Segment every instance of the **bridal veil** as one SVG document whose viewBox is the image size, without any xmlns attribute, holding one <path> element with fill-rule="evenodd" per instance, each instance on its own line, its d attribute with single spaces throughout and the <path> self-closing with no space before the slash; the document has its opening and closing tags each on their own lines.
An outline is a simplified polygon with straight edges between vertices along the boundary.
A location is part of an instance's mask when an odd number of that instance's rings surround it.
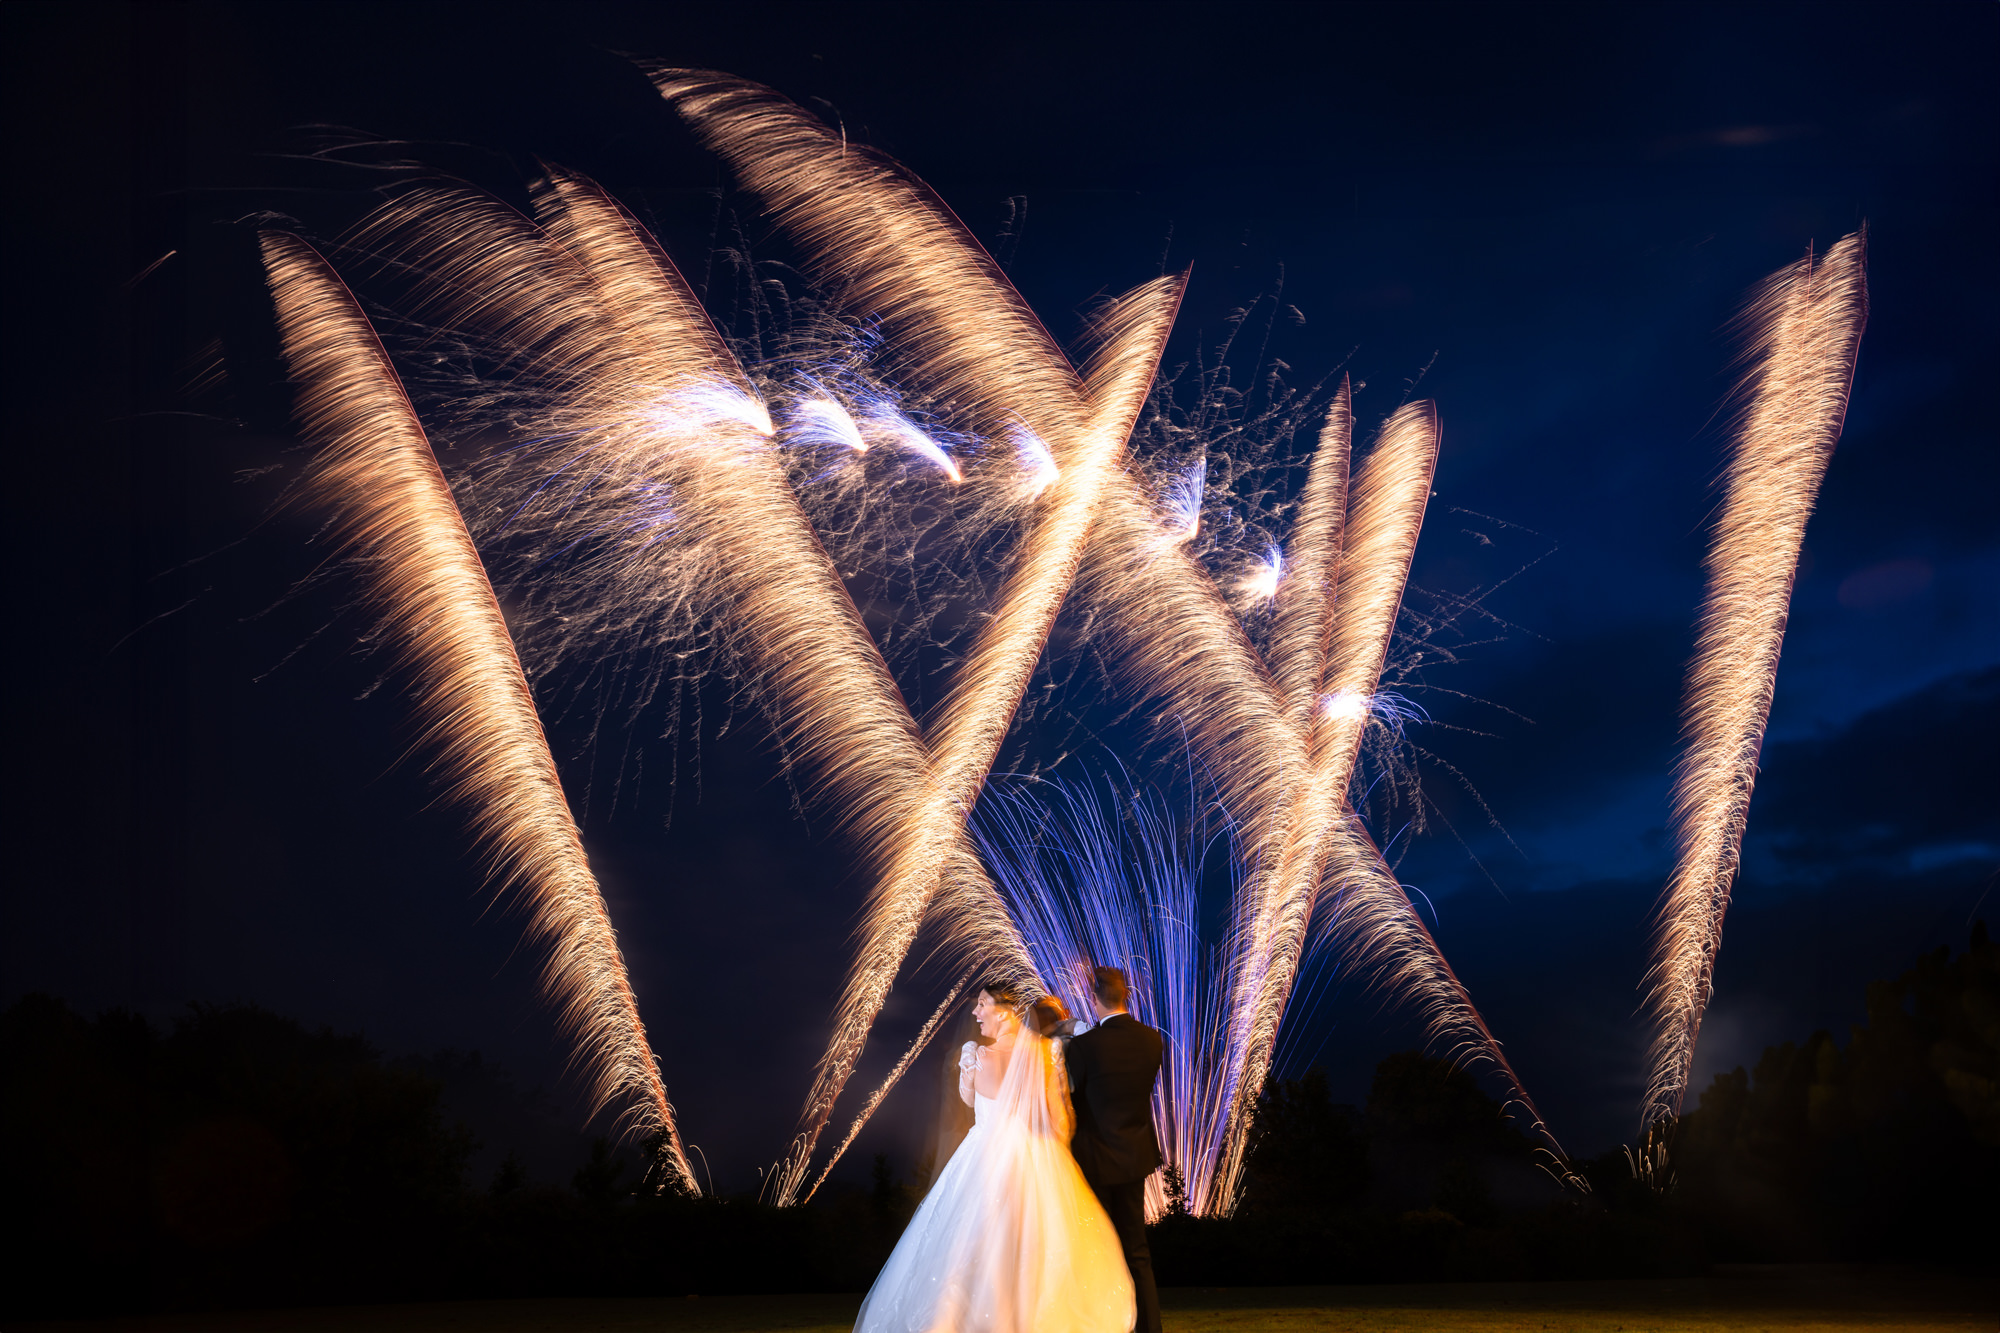
<svg viewBox="0 0 2000 1333">
<path fill-rule="evenodd" d="M 996 1098 L 975 1097 L 975 1124 L 938 1176 L 864 1301 L 855 1330 L 863 1333 L 1128 1333 L 1134 1322 L 1133 1288 L 1116 1235 L 1068 1148 L 1073 1120 L 1059 1044 L 1021 1028 Z"/>
</svg>

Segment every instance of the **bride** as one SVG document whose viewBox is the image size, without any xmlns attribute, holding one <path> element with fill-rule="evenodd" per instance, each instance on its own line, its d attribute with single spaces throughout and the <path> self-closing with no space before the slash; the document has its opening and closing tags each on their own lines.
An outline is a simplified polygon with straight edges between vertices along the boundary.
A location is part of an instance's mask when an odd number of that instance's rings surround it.
<svg viewBox="0 0 2000 1333">
<path fill-rule="evenodd" d="M 974 1109 L 975 1122 L 912 1218 L 861 1307 L 855 1333 L 1129 1333 L 1135 1318 L 1133 1287 L 1116 1234 L 1069 1151 L 1073 1120 L 1060 1046 L 1022 1023 L 1021 994 L 1007 983 L 989 982 L 979 993 L 973 1013 L 990 1046 L 967 1042 L 960 1057 L 960 1097 Z"/>
</svg>

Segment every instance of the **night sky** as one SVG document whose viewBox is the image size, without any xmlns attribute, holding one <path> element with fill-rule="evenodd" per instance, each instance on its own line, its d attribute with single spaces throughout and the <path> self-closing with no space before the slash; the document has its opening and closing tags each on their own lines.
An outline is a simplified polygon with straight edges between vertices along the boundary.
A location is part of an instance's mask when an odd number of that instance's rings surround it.
<svg viewBox="0 0 2000 1333">
<path fill-rule="evenodd" d="M 1305 317 L 1276 323 L 1269 349 L 1304 379 L 1346 366 L 1364 432 L 1416 390 L 1440 404 L 1444 450 L 1413 582 L 1457 592 L 1515 575 L 1487 604 L 1513 628 L 1433 682 L 1421 744 L 1462 773 L 1499 825 L 1439 766 L 1424 778 L 1443 815 L 1400 865 L 1436 908 L 1437 936 L 1567 1146 L 1595 1153 L 1631 1136 L 1641 1082 L 1646 919 L 1668 868 L 1664 805 L 1734 351 L 1725 325 L 1758 278 L 1867 221 L 1873 306 L 1847 424 L 1807 538 L 1737 898 L 1696 1065 L 1696 1087 L 1773 1043 L 1860 1021 L 1863 987 L 1993 915 L 2000 850 L 2000 460 L 1982 390 L 1995 364 L 1996 6 L 733 5 L 9 6 L 9 414 L 15 860 L 0 917 L 0 1004 L 41 989 L 87 1011 L 123 1004 L 167 1022 L 190 1002 L 244 1001 L 367 1036 L 394 1056 L 477 1050 L 563 1114 L 575 1097 L 516 915 L 489 904 L 455 814 L 433 807 L 402 707 L 328 585 L 286 595 L 315 566 L 306 524 L 271 510 L 296 465 L 249 237 L 267 213 L 330 235 L 366 204 L 368 180 L 299 161 L 324 125 L 396 140 L 495 189 L 516 188 L 536 155 L 593 174 L 657 224 L 684 269 L 698 271 L 721 177 L 616 51 L 760 79 L 911 165 L 992 245 L 1027 210 L 1001 252 L 1059 340 L 1094 298 L 1190 263 L 1194 277 L 1169 362 L 1218 338 L 1229 311 L 1275 295 Z M 756 715 L 715 693 L 698 744 L 636 739 L 620 789 L 602 759 L 565 768 L 683 1126 L 724 1189 L 745 1189 L 786 1140 L 825 1031 L 862 890 L 823 817 L 800 822 Z M 1354 978 L 1326 975 L 1281 1047 L 1287 1073 L 1323 1063 L 1343 1100 L 1362 1099 L 1375 1061 L 1417 1039 Z M 889 1106 L 849 1162 L 917 1156 L 932 1094 L 921 1084 Z M 930 976 L 897 991 L 856 1087 L 881 1070 L 928 1010 Z M 189 389 L 210 347 L 233 369 L 226 390 Z M 558 757 L 578 753 L 578 728 L 555 721 Z M 499 1094 L 456 1092 L 475 1117 Z"/>
</svg>

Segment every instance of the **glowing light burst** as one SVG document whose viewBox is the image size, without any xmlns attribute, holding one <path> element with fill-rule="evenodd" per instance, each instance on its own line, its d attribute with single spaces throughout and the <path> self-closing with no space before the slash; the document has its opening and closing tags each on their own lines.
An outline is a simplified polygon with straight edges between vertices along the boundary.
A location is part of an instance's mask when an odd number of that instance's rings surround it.
<svg viewBox="0 0 2000 1333">
<path fill-rule="evenodd" d="M 869 445 L 859 426 L 843 405 L 830 398 L 814 397 L 798 401 L 791 406 L 787 424 L 790 443 L 807 446 L 829 446 L 846 449 L 858 454 L 867 452 Z"/>
<path fill-rule="evenodd" d="M 1013 446 L 1015 456 L 1024 473 L 1023 489 L 1029 498 L 1037 497 L 1060 477 L 1060 470 L 1046 442 L 1024 426 L 1017 425 L 1008 428 L 1007 434 Z"/>
<path fill-rule="evenodd" d="M 740 385 L 718 380 L 702 380 L 663 396 L 646 415 L 645 419 L 657 428 L 678 433 L 719 425 L 741 425 L 760 437 L 769 438 L 776 433 L 768 408 L 758 397 Z"/>
<path fill-rule="evenodd" d="M 963 476 L 957 464 L 940 445 L 893 406 L 883 404 L 870 409 L 863 418 L 864 433 L 887 445 L 910 453 L 938 468 L 955 484 L 963 481 Z"/>
<path fill-rule="evenodd" d="M 1239 590 L 1253 602 L 1270 601 L 1276 597 L 1284 569 L 1283 553 L 1274 547 L 1267 554 L 1239 584 Z"/>
<path fill-rule="evenodd" d="M 1352 393 L 1338 385 L 1289 532 L 1226 591 L 1203 563 L 1209 461 L 1182 449 L 1171 464 L 1128 455 L 1185 282 L 1164 276 L 1099 309 L 1071 363 L 990 258 L 920 180 L 767 90 L 724 74 L 654 70 L 658 90 L 797 246 L 846 334 L 747 371 L 653 238 L 595 183 L 553 167 L 533 188 L 534 221 L 464 186 L 407 188 L 350 235 L 345 252 L 425 341 L 445 333 L 504 370 L 478 403 L 444 402 L 471 423 L 529 423 L 518 444 L 469 452 L 456 510 L 367 321 L 299 242 L 266 242 L 308 435 L 334 441 L 311 485 L 372 515 L 352 538 L 373 594 L 427 676 L 415 699 L 502 882 L 521 884 L 553 949 L 549 977 L 604 1101 L 661 1143 L 660 1172 L 692 1190 L 673 1117 L 485 570 L 508 596 L 522 656 L 538 681 L 566 667 L 630 716 L 707 670 L 728 669 L 761 703 L 809 798 L 830 808 L 869 878 L 856 949 L 794 1138 L 766 1180 L 777 1203 L 808 1198 L 943 1023 L 945 1000 L 816 1171 L 817 1146 L 920 931 L 963 985 L 984 970 L 1086 1005 L 1075 961 L 1118 959 L 1140 980 L 1139 1011 L 1175 1038 L 1154 1115 L 1195 1213 L 1235 1207 L 1253 1109 L 1307 954 L 1321 944 L 1421 1011 L 1433 1042 L 1497 1075 L 1561 1176 L 1567 1165 L 1506 1058 L 1355 811 L 1363 749 L 1391 745 L 1424 710 L 1382 686 L 1440 441 L 1430 403 L 1399 409 L 1351 477 Z M 1711 564 L 1675 815 L 1682 860 L 1663 912 L 1653 1001 L 1663 1023 L 1648 1114 L 1676 1109 L 1712 971 L 1803 523 L 1837 429 L 1864 301 L 1858 237 L 1772 280 L 1754 308 L 1758 356 Z M 1202 942 L 1197 887 L 1209 838 L 1127 791 L 989 786 L 989 774 L 1067 604 L 1086 642 L 1213 782 L 1235 876 L 1226 936 Z M 883 468 L 927 486 L 923 501 L 1002 553 L 929 729 L 919 728 L 813 517 L 816 495 L 859 500 Z M 403 479 L 370 496 L 339 467 L 369 440 L 396 455 Z"/>
<path fill-rule="evenodd" d="M 1684 749 L 1676 770 L 1671 819 L 1677 861 L 1658 910 L 1650 998 L 1657 1025 L 1641 1129 L 1679 1114 L 1712 982 L 1771 703 L 1802 537 L 1842 426 L 1867 307 L 1864 232 L 1778 271 L 1754 293 L 1742 318 L 1747 361 L 1738 416 L 1706 566 L 1707 582 L 1683 704 Z"/>
<path fill-rule="evenodd" d="M 1370 696 L 1353 693 L 1336 693 L 1322 696 L 1319 705 L 1320 716 L 1336 726 L 1352 726 L 1369 717 L 1372 712 Z"/>
<path fill-rule="evenodd" d="M 1204 504 L 1207 462 L 1199 460 L 1171 478 L 1165 488 L 1160 504 L 1165 530 L 1165 540 L 1172 545 L 1183 545 L 1195 539 L 1200 533 L 1202 509 Z"/>
</svg>

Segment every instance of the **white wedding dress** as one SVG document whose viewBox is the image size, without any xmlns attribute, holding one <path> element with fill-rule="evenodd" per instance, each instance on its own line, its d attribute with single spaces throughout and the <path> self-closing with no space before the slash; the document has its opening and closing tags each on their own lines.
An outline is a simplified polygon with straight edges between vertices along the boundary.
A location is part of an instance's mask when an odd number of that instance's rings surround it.
<svg viewBox="0 0 2000 1333">
<path fill-rule="evenodd" d="M 854 1329 L 866 1333 L 1129 1333 L 1135 1322 L 1134 1291 L 1115 1232 L 1076 1164 L 1068 1145 L 1073 1123 L 1059 1045 L 1022 1029 L 1016 1041 L 997 1097 L 972 1096 L 976 1120 L 916 1212 L 864 1301 Z M 979 1048 L 968 1041 L 960 1065 L 967 1074 Z"/>
</svg>

